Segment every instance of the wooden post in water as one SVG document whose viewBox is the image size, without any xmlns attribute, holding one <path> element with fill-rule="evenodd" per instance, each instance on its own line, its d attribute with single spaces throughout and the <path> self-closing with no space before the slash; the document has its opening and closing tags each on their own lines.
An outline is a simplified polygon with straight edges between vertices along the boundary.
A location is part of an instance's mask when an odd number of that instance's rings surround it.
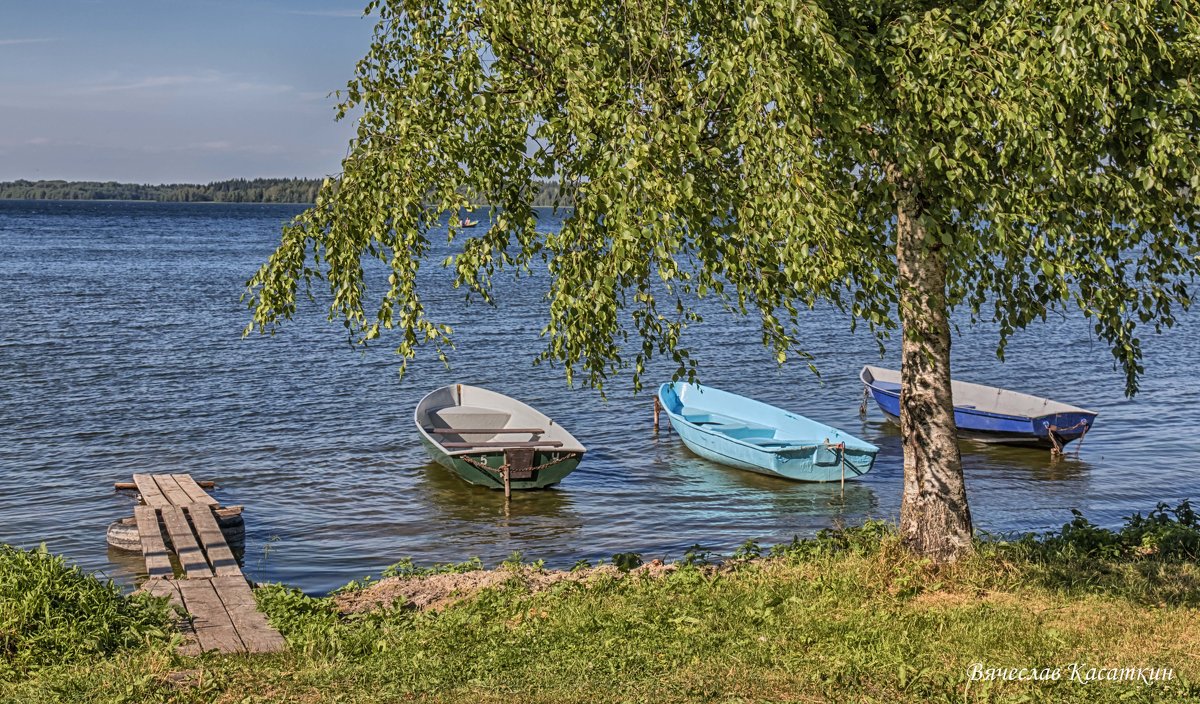
<svg viewBox="0 0 1200 704">
<path fill-rule="evenodd" d="M 509 467 L 507 461 L 500 469 L 504 484 L 504 490 L 506 502 L 511 499 L 511 481 Z"/>
<path fill-rule="evenodd" d="M 844 492 L 845 470 L 847 460 L 845 452 L 845 442 L 840 443 L 841 463 L 840 461 L 841 476 L 840 485 L 841 499 L 844 506 Z"/>
<path fill-rule="evenodd" d="M 659 416 L 661 408 L 661 404 L 657 394 L 654 399 L 654 414 L 653 429 L 656 435 L 659 431 Z"/>
</svg>

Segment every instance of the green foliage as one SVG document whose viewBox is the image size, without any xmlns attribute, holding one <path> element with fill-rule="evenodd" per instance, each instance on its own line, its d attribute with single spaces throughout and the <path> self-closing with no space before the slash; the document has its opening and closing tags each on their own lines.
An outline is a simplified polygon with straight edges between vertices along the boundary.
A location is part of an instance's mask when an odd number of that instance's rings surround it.
<svg viewBox="0 0 1200 704">
<path fill-rule="evenodd" d="M 68 566 L 62 557 L 51 555 L 43 547 L 28 551 L 0 543 L 0 681 L 51 666 L 86 662 L 125 650 L 170 642 L 168 618 L 169 610 L 165 601 L 144 595 L 127 597 L 110 581 L 103 581 L 75 566 Z"/>
<path fill-rule="evenodd" d="M 716 555 L 711 551 L 706 549 L 697 543 L 689 547 L 684 553 L 681 563 L 687 566 L 703 566 L 712 564 Z"/>
<path fill-rule="evenodd" d="M 731 556 L 734 560 L 748 560 L 758 558 L 762 556 L 762 549 L 758 543 L 751 539 L 742 544 Z"/>
<path fill-rule="evenodd" d="M 791 542 L 772 546 L 768 554 L 773 557 L 781 557 L 797 560 L 804 560 L 847 553 L 860 556 L 879 552 L 885 541 L 898 539 L 894 525 L 881 520 L 868 519 L 860 526 L 825 529 L 820 530 L 815 537 L 808 539 L 793 538 Z"/>
<path fill-rule="evenodd" d="M 872 702 L 991 701 L 1070 702 L 1197 701 L 1200 666 L 1192 652 L 1200 615 L 1192 606 L 1200 605 L 1200 565 L 1186 554 L 1138 550 L 1147 535 L 1153 544 L 1186 544 L 1199 530 L 1187 503 L 1130 517 L 1118 531 L 1096 527 L 1077 516 L 1060 531 L 1012 540 L 983 540 L 976 555 L 955 565 L 935 565 L 902 551 L 895 530 L 882 522 L 835 530 L 771 549 L 772 557 L 732 566 L 682 567 L 655 577 L 635 578 L 604 571 L 534 593 L 518 576 L 437 613 L 395 608 L 355 615 L 339 614 L 334 601 L 273 584 L 255 591 L 259 606 L 289 640 L 288 653 L 251 658 L 217 657 L 165 661 L 151 649 L 113 655 L 97 652 L 71 666 L 30 672 L 26 679 L 0 683 L 0 701 L 178 702 L 364 701 L 514 702 L 868 701 Z M 989 667 L 1068 667 L 1073 661 L 1093 666 L 1173 668 L 1173 680 L 1155 683 L 969 682 L 968 669 L 978 661 Z M 166 671 L 197 672 L 195 688 L 166 685 Z M 417 577 L 424 571 L 403 560 L 398 572 Z M 1118 541 L 1128 550 L 1095 549 Z"/>
<path fill-rule="evenodd" d="M 412 557 L 408 557 L 384 569 L 381 575 L 383 578 L 424 576 L 449 573 L 465 573 L 485 569 L 482 561 L 477 557 L 458 563 L 438 563 L 428 567 L 419 567 L 413 562 Z M 520 558 L 518 554 L 517 559 L 519 564 Z"/>
<path fill-rule="evenodd" d="M 998 355 L 1012 333 L 1049 314 L 1076 308 L 1091 318 L 1136 392 L 1141 366 L 1141 328 L 1170 326 L 1192 302 L 1191 284 L 1200 266 L 1200 23 L 1192 0 L 916 2 L 757 0 L 735 6 L 711 0 L 675 0 L 633 7 L 595 0 L 548 3 L 543 0 L 374 0 L 366 9 L 379 17 L 373 41 L 343 96 L 337 115 L 362 114 L 340 177 L 324 182 L 314 206 L 285 230 L 279 249 L 247 284 L 254 326 L 266 332 L 294 314 L 297 289 L 324 279 L 330 312 L 363 344 L 394 329 L 404 361 L 429 344 L 442 356 L 451 344 L 451 328 L 428 317 L 415 283 L 434 228 L 449 216 L 456 286 L 492 302 L 492 278 L 503 270 L 548 272 L 544 360 L 563 364 L 567 375 L 598 387 L 616 371 L 632 367 L 635 386 L 651 357 L 670 357 L 683 377 L 697 369 L 683 337 L 701 298 L 715 297 L 733 310 L 761 318 L 763 340 L 780 359 L 804 358 L 801 312 L 827 300 L 884 339 L 897 324 L 894 222 L 902 205 L 928 235 L 928 250 L 949 263 L 947 303 L 999 326 Z M 540 179 L 560 178 L 575 206 L 558 233 L 538 232 L 534 205 Z M 484 201 L 492 205 L 491 227 L 479 236 L 463 237 L 457 213 Z M 391 271 L 386 284 L 365 281 L 363 259 L 376 259 Z"/>
<path fill-rule="evenodd" d="M 1167 504 L 1161 503 L 1143 519 L 1139 512 L 1130 517 L 1121 533 L 1123 540 L 1130 545 L 1132 550 L 1164 560 L 1188 560 L 1200 562 L 1200 522 L 1189 501 L 1184 500 L 1172 510 Z"/>
<path fill-rule="evenodd" d="M 618 568 L 621 572 L 627 572 L 643 564 L 643 560 L 640 554 L 631 552 L 615 553 L 611 558 L 611 564 Z"/>
<path fill-rule="evenodd" d="M 1171 561 L 1200 561 L 1200 522 L 1187 499 L 1173 508 L 1162 502 L 1144 518 L 1139 512 L 1127 518 L 1123 527 L 1118 532 L 1095 526 L 1077 510 L 1072 508 L 1073 519 L 1062 527 L 1060 531 L 1048 533 L 1039 538 L 1028 534 L 1019 541 L 1028 551 L 1027 557 L 1053 562 L 1102 559 Z"/>
<path fill-rule="evenodd" d="M 328 658 L 365 657 L 387 648 L 387 639 L 392 634 L 410 629 L 410 621 L 423 618 L 398 609 L 346 616 L 340 615 L 333 606 L 333 598 L 308 596 L 299 590 L 281 585 L 264 585 L 254 591 L 258 607 L 287 640 L 289 647 L 307 657 Z"/>
</svg>

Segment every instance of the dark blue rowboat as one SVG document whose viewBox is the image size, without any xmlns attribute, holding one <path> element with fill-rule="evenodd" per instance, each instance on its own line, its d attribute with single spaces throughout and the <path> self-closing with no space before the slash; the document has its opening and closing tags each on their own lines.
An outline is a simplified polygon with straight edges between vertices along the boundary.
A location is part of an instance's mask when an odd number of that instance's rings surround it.
<svg viewBox="0 0 1200 704">
<path fill-rule="evenodd" d="M 1097 413 L 1055 401 L 995 387 L 957 381 L 951 381 L 956 424 L 960 437 L 980 442 L 1045 448 L 1059 450 L 1068 443 L 1083 437 L 1093 426 Z M 894 422 L 899 422 L 901 375 L 899 371 L 865 365 L 859 377 L 884 414 Z"/>
</svg>

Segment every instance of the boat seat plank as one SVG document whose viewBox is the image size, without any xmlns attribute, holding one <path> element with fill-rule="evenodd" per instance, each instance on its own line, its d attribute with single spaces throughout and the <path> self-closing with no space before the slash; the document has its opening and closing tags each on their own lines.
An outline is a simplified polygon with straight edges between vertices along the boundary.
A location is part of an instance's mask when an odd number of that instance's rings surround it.
<svg viewBox="0 0 1200 704">
<path fill-rule="evenodd" d="M 516 433 L 544 434 L 547 430 L 540 428 L 438 428 L 425 427 L 425 432 L 438 435 L 465 434 L 518 434 Z"/>
<path fill-rule="evenodd" d="M 172 477 L 189 497 L 189 503 L 209 505 L 215 507 L 220 504 L 210 495 L 194 480 L 190 474 L 171 474 Z"/>
<path fill-rule="evenodd" d="M 150 506 L 139 505 L 135 509 L 135 517 L 141 543 L 142 552 L 150 579 L 169 578 L 174 576 L 174 571 L 164 539 L 158 517 L 157 509 Z"/>
<path fill-rule="evenodd" d="M 194 504 L 188 508 L 188 512 L 199 536 L 200 542 L 215 575 L 219 577 L 241 575 L 242 571 L 217 522 L 211 508 L 203 505 Z"/>
<path fill-rule="evenodd" d="M 184 513 L 181 507 L 172 506 L 162 509 L 163 517 L 173 546 L 187 577 L 212 577 L 213 573 L 208 564 Z"/>
<path fill-rule="evenodd" d="M 507 448 L 511 447 L 515 448 L 528 447 L 560 447 L 564 444 L 560 441 L 548 441 L 509 442 L 505 441 L 473 442 L 447 442 L 439 443 L 446 448 Z"/>
<path fill-rule="evenodd" d="M 166 507 L 171 505 L 167 498 L 160 489 L 152 474 L 134 474 L 133 479 L 138 491 L 146 505 L 151 507 L 158 508 Z"/>
</svg>

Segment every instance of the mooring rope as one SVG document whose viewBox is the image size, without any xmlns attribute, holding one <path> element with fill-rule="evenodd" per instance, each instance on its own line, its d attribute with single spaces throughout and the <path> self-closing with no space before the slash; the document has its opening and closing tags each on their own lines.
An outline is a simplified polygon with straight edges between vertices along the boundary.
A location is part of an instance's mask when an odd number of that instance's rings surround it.
<svg viewBox="0 0 1200 704">
<path fill-rule="evenodd" d="M 480 462 L 466 455 L 458 455 L 456 457 L 479 469 L 490 472 L 496 472 L 502 475 L 510 468 L 507 462 L 498 467 L 492 467 L 484 462 Z M 569 453 L 546 463 L 531 467 L 526 471 L 535 472 L 547 468 L 570 459 L 576 453 Z"/>
<path fill-rule="evenodd" d="M 1054 425 L 1047 425 L 1048 437 L 1052 443 L 1052 453 L 1057 455 L 1063 453 L 1064 442 L 1060 442 L 1057 434 L 1062 433 L 1068 433 L 1081 427 L 1084 429 L 1079 439 L 1079 444 L 1076 449 L 1078 455 L 1078 448 L 1082 446 L 1082 442 L 1090 428 L 1087 419 L 1080 421 L 1074 425 L 1066 428 L 1059 428 Z"/>
</svg>

